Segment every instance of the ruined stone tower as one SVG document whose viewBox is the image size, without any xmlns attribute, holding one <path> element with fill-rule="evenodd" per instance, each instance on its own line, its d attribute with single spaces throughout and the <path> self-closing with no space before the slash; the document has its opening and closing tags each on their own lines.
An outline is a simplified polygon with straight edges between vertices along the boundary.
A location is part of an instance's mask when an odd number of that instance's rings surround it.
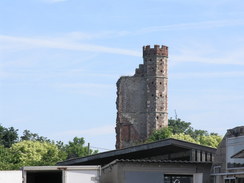
<svg viewBox="0 0 244 183">
<path fill-rule="evenodd" d="M 129 147 L 144 141 L 154 130 L 164 127 L 168 125 L 167 87 L 168 83 L 168 73 L 167 69 L 168 51 L 168 47 L 164 46 L 155 45 L 153 49 L 148 46 L 143 47 L 143 55 L 144 63 L 139 65 L 139 67 L 133 76 L 124 76 L 119 79 L 117 83 L 117 102 L 116 100 L 117 108 L 116 133 L 116 149 L 119 149 Z"/>
</svg>

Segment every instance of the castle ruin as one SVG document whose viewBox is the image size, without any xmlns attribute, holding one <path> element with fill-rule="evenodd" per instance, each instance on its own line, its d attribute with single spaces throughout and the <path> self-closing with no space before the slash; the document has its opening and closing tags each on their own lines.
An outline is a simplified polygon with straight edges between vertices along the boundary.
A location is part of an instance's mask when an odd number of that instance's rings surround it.
<svg viewBox="0 0 244 183">
<path fill-rule="evenodd" d="M 168 72 L 167 66 L 168 58 L 168 47 L 164 46 L 154 45 L 154 49 L 149 46 L 143 46 L 143 64 L 140 64 L 136 70 L 134 76 L 124 76 L 119 79 L 117 83 L 117 99 L 116 103 L 117 107 L 116 132 L 116 149 L 120 149 L 132 146 L 145 141 L 155 129 L 159 129 L 168 125 L 168 102 L 167 104 Z"/>
</svg>

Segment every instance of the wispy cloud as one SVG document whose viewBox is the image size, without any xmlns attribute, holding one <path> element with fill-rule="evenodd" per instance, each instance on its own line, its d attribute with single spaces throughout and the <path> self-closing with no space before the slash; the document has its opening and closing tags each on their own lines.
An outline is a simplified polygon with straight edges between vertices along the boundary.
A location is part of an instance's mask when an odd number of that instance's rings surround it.
<svg viewBox="0 0 244 183">
<path fill-rule="evenodd" d="M 154 32 L 171 31 L 191 30 L 198 29 L 204 29 L 202 30 L 208 29 L 225 27 L 244 26 L 244 21 L 241 19 L 223 19 L 225 20 L 220 20 L 195 22 L 181 23 L 173 24 L 158 26 L 145 27 L 137 30 L 131 30 L 111 31 L 106 31 L 90 33 L 78 32 L 72 32 L 65 35 L 70 39 L 74 39 L 78 40 L 82 39 L 87 39 L 112 38 L 131 35 L 145 34 Z"/>
<path fill-rule="evenodd" d="M 190 72 L 186 73 L 175 73 L 171 74 L 171 78 L 179 79 L 180 77 L 180 79 L 185 78 L 221 78 L 228 77 L 226 78 L 235 77 L 244 77 L 244 72 L 236 71 L 232 71 L 234 72 L 194 72 L 188 73 Z"/>
<path fill-rule="evenodd" d="M 244 51 L 243 53 L 244 45 L 241 43 L 236 43 L 235 47 L 233 47 L 229 46 L 228 48 L 224 47 L 220 46 L 222 45 L 214 46 L 213 42 L 204 43 L 204 41 L 194 40 L 193 41 L 189 41 L 189 43 L 185 43 L 184 45 L 177 47 L 173 48 L 175 49 L 175 53 L 170 56 L 171 63 L 173 64 L 183 62 L 194 62 L 210 64 L 218 64 L 239 65 L 244 65 L 243 59 L 244 57 Z"/>
<path fill-rule="evenodd" d="M 221 64 L 240 65 L 244 65 L 243 58 L 244 58 L 244 54 L 243 53 L 239 54 L 239 57 L 232 52 L 230 51 L 226 56 L 222 55 L 210 57 L 206 55 L 200 55 L 190 54 L 184 55 L 186 54 L 173 55 L 171 56 L 171 60 L 173 60 L 175 62 L 195 62 L 211 64 Z"/>
<path fill-rule="evenodd" d="M 88 32 L 90 33 L 84 32 L 71 32 L 66 34 L 65 36 L 67 39 L 80 40 L 84 40 L 97 39 L 114 38 L 115 38 L 128 35 L 132 32 L 126 31 L 101 31 L 99 32 L 93 32 L 95 33 Z"/>
<path fill-rule="evenodd" d="M 146 33 L 153 32 L 166 31 L 183 30 L 202 29 L 216 28 L 223 27 L 242 26 L 244 25 L 244 21 L 243 20 L 229 19 L 231 20 L 226 20 L 208 21 L 197 22 L 183 23 L 175 24 L 159 26 L 147 27 L 136 32 L 139 33 Z"/>
<path fill-rule="evenodd" d="M 136 51 L 125 49 L 115 48 L 89 44 L 84 44 L 62 40 L 56 39 L 42 39 L 34 38 L 18 37 L 0 35 L 0 41 L 6 43 L 7 43 L 8 46 L 1 46 L 0 49 L 2 50 L 17 49 L 29 49 L 35 47 L 54 48 L 58 49 L 73 50 L 80 51 L 99 52 L 106 53 L 123 55 L 136 56 L 141 56 L 141 53 Z M 7 44 L 2 44 L 2 45 L 6 45 Z"/>
</svg>

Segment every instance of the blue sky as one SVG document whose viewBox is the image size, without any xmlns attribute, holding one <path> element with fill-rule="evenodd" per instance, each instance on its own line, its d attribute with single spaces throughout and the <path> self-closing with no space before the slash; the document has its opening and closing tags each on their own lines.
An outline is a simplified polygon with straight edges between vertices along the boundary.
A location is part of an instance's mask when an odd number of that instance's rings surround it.
<svg viewBox="0 0 244 183">
<path fill-rule="evenodd" d="M 20 135 L 25 128 L 54 140 L 70 141 L 76 136 L 82 137 L 94 147 L 101 147 L 107 149 L 114 149 L 115 142 L 116 102 L 116 82 L 121 75 L 133 75 L 135 69 L 142 62 L 142 46 L 158 44 L 169 46 L 169 117 L 175 117 L 175 109 L 179 118 L 191 122 L 193 127 L 224 135 L 227 129 L 244 124 L 243 115 L 244 109 L 244 2 L 240 0 L 140 0 L 126 0 L 122 1 L 108 0 L 92 0 L 86 1 L 70 0 L 0 0 L 0 123 L 6 127 L 12 126 L 19 129 Z"/>
</svg>

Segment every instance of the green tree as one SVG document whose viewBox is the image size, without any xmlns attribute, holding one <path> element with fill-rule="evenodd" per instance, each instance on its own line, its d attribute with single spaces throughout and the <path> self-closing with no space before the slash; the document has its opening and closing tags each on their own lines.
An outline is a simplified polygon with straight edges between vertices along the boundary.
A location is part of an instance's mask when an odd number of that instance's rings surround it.
<svg viewBox="0 0 244 183">
<path fill-rule="evenodd" d="M 191 137 L 197 141 L 200 141 L 201 136 L 208 136 L 209 134 L 207 131 L 203 130 L 191 130 L 193 131 L 188 131 L 187 134 L 191 136 Z"/>
<path fill-rule="evenodd" d="M 0 146 L 0 170 L 8 170 L 17 169 L 18 167 L 16 165 L 14 159 L 15 161 L 15 158 L 12 153 L 11 153 L 9 148 L 5 148 L 4 146 Z"/>
<path fill-rule="evenodd" d="M 190 135 L 182 133 L 178 133 L 180 134 L 174 134 L 170 137 L 172 138 L 180 140 L 182 140 L 194 143 L 199 143 L 199 142 L 192 138 Z"/>
<path fill-rule="evenodd" d="M 50 142 L 52 141 L 46 137 L 40 136 L 36 133 L 33 133 L 28 130 L 24 130 L 23 133 L 23 135 L 19 138 L 23 141 L 25 140 L 36 141 L 40 141 L 45 142 L 43 141 Z"/>
<path fill-rule="evenodd" d="M 18 140 L 18 130 L 13 128 L 14 127 L 6 128 L 1 125 L 0 126 L 0 145 L 4 145 L 3 146 L 8 148 L 12 146 L 11 145 L 17 142 Z"/>
<path fill-rule="evenodd" d="M 71 158 L 81 157 L 97 153 L 99 151 L 94 151 L 90 149 L 88 151 L 88 146 L 84 146 L 85 142 L 84 138 L 81 138 L 75 137 L 72 142 L 70 140 L 69 143 L 65 146 L 66 154 L 67 152 L 67 157 L 68 159 Z"/>
<path fill-rule="evenodd" d="M 169 138 L 173 135 L 172 130 L 173 129 L 169 127 L 165 127 L 158 130 L 155 130 L 152 134 L 147 140 L 146 142 L 152 142 L 157 141 L 163 139 Z"/>
<path fill-rule="evenodd" d="M 10 147 L 10 151 L 14 156 L 14 160 L 18 167 L 26 166 L 47 165 L 54 165 L 59 161 L 63 161 L 62 157 L 60 157 L 61 153 L 57 146 L 54 144 L 48 142 L 32 141 L 22 141 L 12 145 L 11 149 Z"/>
<path fill-rule="evenodd" d="M 173 120 L 171 117 L 168 121 L 168 126 L 172 129 L 172 133 L 174 134 L 185 133 L 189 132 L 193 130 L 191 126 L 191 123 L 189 122 L 182 121 L 182 120 L 178 118 L 179 119 Z"/>
<path fill-rule="evenodd" d="M 218 135 L 208 135 L 206 136 L 201 136 L 199 140 L 200 144 L 213 147 L 216 148 L 217 148 L 221 141 L 222 141 L 222 137 Z"/>
<path fill-rule="evenodd" d="M 190 122 L 186 122 L 179 119 L 174 120 L 172 119 L 173 118 L 169 119 L 169 125 L 167 128 L 163 128 L 158 130 L 155 130 L 152 134 L 146 141 L 146 142 L 150 142 L 168 138 L 174 138 L 176 139 L 183 140 L 208 146 L 214 147 L 216 148 L 223 138 L 216 133 L 210 133 L 210 135 L 207 131 L 203 130 L 195 130 L 195 129 L 191 127 L 191 123 Z"/>
</svg>

